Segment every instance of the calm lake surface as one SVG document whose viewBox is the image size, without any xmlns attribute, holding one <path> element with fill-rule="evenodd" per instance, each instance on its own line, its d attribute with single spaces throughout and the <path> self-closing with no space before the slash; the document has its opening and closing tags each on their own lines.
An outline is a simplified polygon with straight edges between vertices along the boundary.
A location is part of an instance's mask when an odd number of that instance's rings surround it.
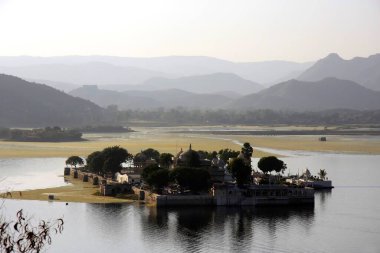
<svg viewBox="0 0 380 253">
<path fill-rule="evenodd" d="M 311 208 L 286 208 L 282 207 L 260 208 L 215 208 L 197 207 L 162 209 L 151 208 L 136 204 L 92 204 L 70 203 L 67 207 L 64 203 L 54 202 L 6 200 L 2 211 L 5 216 L 11 217 L 21 208 L 36 221 L 41 218 L 46 219 L 63 217 L 65 221 L 65 228 L 62 235 L 54 237 L 48 252 L 376 252 L 380 252 L 380 156 L 328 154 L 308 155 L 289 157 L 284 159 L 293 174 L 308 168 L 314 174 L 320 169 L 326 169 L 336 188 L 330 191 L 316 192 L 315 206 Z M 64 185 L 62 176 L 64 159 L 58 158 L 48 159 L 0 159 L 0 178 L 7 176 L 0 185 L 11 186 L 14 181 L 13 189 L 28 189 L 35 188 L 34 179 L 45 182 L 44 187 L 49 184 Z"/>
</svg>

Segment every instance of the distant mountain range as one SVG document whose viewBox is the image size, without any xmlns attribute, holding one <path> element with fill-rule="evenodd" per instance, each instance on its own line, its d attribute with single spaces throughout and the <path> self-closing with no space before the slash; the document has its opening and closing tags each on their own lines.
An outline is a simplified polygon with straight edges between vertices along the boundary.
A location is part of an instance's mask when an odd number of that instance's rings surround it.
<svg viewBox="0 0 380 253">
<path fill-rule="evenodd" d="M 224 73 L 214 73 L 214 74 L 191 76 L 172 79 L 164 78 L 154 78 L 150 79 L 135 87 L 135 89 L 144 90 L 150 90 L 148 91 L 167 89 L 179 89 L 184 90 L 190 92 L 203 94 L 208 93 L 218 93 L 222 92 L 227 93 L 229 92 L 234 93 L 234 92 L 242 95 L 251 93 L 255 93 L 265 88 L 259 84 L 253 82 L 242 78 L 234 74 Z M 132 87 L 127 88 L 131 89 Z"/>
<path fill-rule="evenodd" d="M 0 72 L 19 76 L 26 79 L 42 79 L 54 82 L 70 83 L 75 84 L 95 84 L 99 85 L 118 84 L 126 85 L 141 83 L 153 77 L 177 78 L 186 76 L 203 75 L 218 73 L 232 73 L 240 76 L 245 79 L 268 86 L 282 80 L 296 77 L 300 73 L 312 65 L 312 63 L 300 63 L 284 61 L 248 62 L 237 63 L 210 57 L 200 56 L 174 56 L 147 58 L 119 57 L 107 56 L 74 56 L 52 57 L 38 57 L 20 56 L 18 57 L 0 57 Z M 67 90 L 63 87 L 58 88 L 62 90 Z"/>
<path fill-rule="evenodd" d="M 0 74 L 0 126 L 5 127 L 21 127 L 25 126 L 29 127 L 34 126 L 38 127 L 53 126 L 57 125 L 62 126 L 79 126 L 102 121 L 104 116 L 103 109 L 91 102 L 79 98 L 75 98 L 65 93 L 45 85 L 28 82 L 19 78 L 12 76 Z"/>
<path fill-rule="evenodd" d="M 376 54 L 368 57 L 369 58 L 357 57 L 350 60 L 345 60 L 341 58 L 338 54 L 331 54 L 324 58 L 318 61 L 312 66 L 300 75 L 297 79 L 305 81 L 318 81 L 328 77 L 334 77 L 340 79 L 346 80 L 350 80 L 362 85 L 367 88 L 375 90 L 380 90 L 380 54 Z"/>
<path fill-rule="evenodd" d="M 163 73 L 157 72 L 136 67 L 124 66 L 118 66 L 107 63 L 99 62 L 88 62 L 90 63 L 71 64 L 73 65 L 65 64 L 43 64 L 39 65 L 17 66 L 5 67 L 0 65 L 0 73 L 18 76 L 30 80 L 46 80 L 52 83 L 61 84 L 60 88 L 58 85 L 55 87 L 65 90 L 65 86 L 62 84 L 67 83 L 71 85 L 99 84 L 99 85 L 112 84 L 137 84 L 145 81 L 151 78 L 159 76 L 170 76 Z"/>
<path fill-rule="evenodd" d="M 240 110 L 247 110 L 266 109 L 288 111 L 318 111 L 334 109 L 376 110 L 380 110 L 380 92 L 368 89 L 354 82 L 345 80 L 341 80 L 334 78 L 328 78 L 315 82 L 308 82 L 295 80 L 291 80 L 275 85 L 260 92 L 242 97 L 230 102 L 225 108 Z"/>
<path fill-rule="evenodd" d="M 259 92 L 236 98 L 229 97 L 217 94 L 201 94 L 193 93 L 177 89 L 173 89 L 150 91 L 129 91 L 121 92 L 98 89 L 98 86 L 85 86 L 70 92 L 71 95 L 87 99 L 95 103 L 104 107 L 111 105 L 116 105 L 121 109 L 140 109 L 173 108 L 180 107 L 192 109 L 221 109 L 248 110 L 267 109 L 284 111 L 318 111 L 334 109 L 375 110 L 380 109 L 380 92 L 371 90 L 351 81 L 341 80 L 334 78 L 327 78 L 317 82 L 309 82 L 292 80 L 275 85 Z"/>
<path fill-rule="evenodd" d="M 125 110 L 130 109 L 136 110 L 137 109 L 173 108 L 182 107 L 192 109 L 208 109 L 217 108 L 226 103 L 232 100 L 228 97 L 216 94 L 198 94 L 176 89 L 172 89 L 152 91 L 130 91 L 120 92 L 100 89 L 96 86 L 86 86 L 73 90 L 68 94 L 86 99 L 87 99 L 101 106 L 106 107 L 112 105 L 117 105 L 119 109 Z"/>
<path fill-rule="evenodd" d="M 331 54 L 312 65 L 283 62 L 235 63 L 208 57 L 176 57 L 138 58 L 95 56 L 50 57 L 46 58 L 30 57 L 0 57 L 0 71 L 28 78 L 29 82 L 14 76 L 0 74 L 0 126 L 45 126 L 49 125 L 72 126 L 102 122 L 108 114 L 104 108 L 116 104 L 120 110 L 141 109 L 171 108 L 244 110 L 268 109 L 286 111 L 317 111 L 337 109 L 370 110 L 380 110 L 380 54 L 364 58 L 357 57 L 350 60 L 344 60 L 336 54 Z M 252 81 L 254 76 L 263 81 L 284 80 L 277 84 L 267 87 Z M 67 94 L 58 90 L 71 91 Z M 38 83 L 49 84 L 51 87 Z"/>
</svg>

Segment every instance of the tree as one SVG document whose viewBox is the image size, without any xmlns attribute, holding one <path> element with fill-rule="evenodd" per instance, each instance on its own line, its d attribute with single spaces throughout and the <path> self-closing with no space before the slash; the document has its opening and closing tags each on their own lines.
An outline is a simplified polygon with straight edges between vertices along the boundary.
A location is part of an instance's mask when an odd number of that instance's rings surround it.
<svg viewBox="0 0 380 253">
<path fill-rule="evenodd" d="M 321 170 L 318 172 L 318 174 L 321 180 L 325 180 L 326 176 L 327 176 L 327 172 L 323 169 L 319 169 Z"/>
<path fill-rule="evenodd" d="M 96 151 L 88 155 L 88 156 L 86 160 L 87 163 L 86 168 L 90 171 L 99 175 L 104 174 L 103 167 L 105 161 L 103 156 L 102 152 L 98 151 Z"/>
<path fill-rule="evenodd" d="M 66 160 L 65 164 L 66 162 L 66 166 L 67 165 L 75 166 L 75 169 L 77 165 L 83 165 L 84 163 L 83 159 L 81 157 L 77 156 L 71 156 Z"/>
<path fill-rule="evenodd" d="M 231 158 L 235 158 L 239 155 L 239 151 L 235 151 L 230 149 L 223 149 L 218 152 L 220 159 L 224 161 L 225 162 L 229 162 L 227 161 Z"/>
<path fill-rule="evenodd" d="M 160 166 L 169 168 L 170 166 L 173 162 L 173 158 L 174 156 L 172 154 L 168 153 L 162 153 L 161 155 L 160 153 L 159 162 Z"/>
<path fill-rule="evenodd" d="M 146 166 L 143 170 L 141 174 L 142 179 L 147 182 L 148 180 L 148 179 L 153 172 L 160 170 L 160 167 L 156 164 L 153 164 Z"/>
<path fill-rule="evenodd" d="M 253 149 L 250 144 L 251 143 L 245 142 L 247 143 L 244 143 L 242 148 L 241 150 L 246 160 L 251 161 L 251 158 L 253 153 Z"/>
<path fill-rule="evenodd" d="M 182 156 L 182 160 L 184 161 L 184 165 L 187 167 L 199 167 L 201 163 L 200 161 L 200 157 L 198 153 L 190 148 L 188 151 L 184 152 Z"/>
<path fill-rule="evenodd" d="M 97 151 L 90 154 L 86 159 L 87 163 L 87 169 L 91 171 L 100 175 L 108 172 L 114 174 L 119 171 L 120 171 L 122 167 L 121 164 L 132 158 L 132 154 L 129 154 L 127 150 L 118 146 L 114 146 L 112 147 L 108 147 L 101 151 Z"/>
<path fill-rule="evenodd" d="M 250 182 L 251 180 L 251 174 L 252 170 L 250 165 L 247 165 L 247 164 L 244 159 L 238 158 L 234 158 L 236 159 L 233 159 L 229 166 L 229 170 L 232 175 L 235 179 L 238 186 L 240 187 Z"/>
<path fill-rule="evenodd" d="M 274 156 L 270 156 L 266 157 L 262 157 L 259 161 L 258 164 L 258 168 L 266 174 L 266 173 L 274 171 L 278 173 L 282 172 L 283 173 L 286 169 L 287 168 L 285 163 L 281 160 Z"/>
<path fill-rule="evenodd" d="M 127 150 L 118 146 L 115 146 L 106 148 L 102 151 L 102 155 L 104 158 L 103 170 L 105 173 L 109 172 L 113 174 L 120 171 L 122 167 L 121 164 L 125 162 L 126 162 L 127 159 L 131 159 L 132 155 L 127 152 Z"/>
<path fill-rule="evenodd" d="M 170 180 L 178 184 L 182 189 L 182 191 L 185 189 L 189 189 L 192 193 L 197 193 L 201 191 L 207 191 L 210 186 L 210 175 L 208 171 L 204 169 L 200 168 L 179 167 L 170 172 Z"/>
<path fill-rule="evenodd" d="M 148 159 L 153 159 L 157 161 L 158 163 L 160 155 L 159 151 L 156 150 L 151 148 L 149 148 L 141 152 L 143 153 L 143 154 L 147 156 Z"/>
<path fill-rule="evenodd" d="M 17 212 L 16 221 L 6 221 L 0 216 L 0 252 L 13 253 L 11 252 L 32 253 L 38 253 L 42 251 L 46 245 L 51 245 L 51 234 L 53 230 L 56 233 L 62 233 L 64 224 L 63 219 L 59 219 L 52 223 L 42 220 L 36 228 L 30 223 L 30 219 L 28 219 L 23 215 L 23 211 L 22 209 Z"/>
<path fill-rule="evenodd" d="M 169 170 L 167 169 L 158 169 L 149 174 L 148 178 L 146 180 L 147 183 L 158 191 L 169 184 Z"/>
</svg>

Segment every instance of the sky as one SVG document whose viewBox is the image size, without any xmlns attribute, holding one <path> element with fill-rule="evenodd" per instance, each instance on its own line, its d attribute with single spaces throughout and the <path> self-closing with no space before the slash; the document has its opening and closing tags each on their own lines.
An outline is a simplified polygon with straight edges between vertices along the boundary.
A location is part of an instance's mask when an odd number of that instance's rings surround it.
<svg viewBox="0 0 380 253">
<path fill-rule="evenodd" d="M 29 55 L 36 56 L 87 55 L 105 55 L 139 57 L 150 57 L 174 55 L 204 55 L 234 61 L 252 61 L 285 60 L 302 62 L 316 60 L 334 52 L 347 59 L 357 56 L 365 57 L 380 52 L 380 0 L 0 0 L 0 56 Z"/>
</svg>

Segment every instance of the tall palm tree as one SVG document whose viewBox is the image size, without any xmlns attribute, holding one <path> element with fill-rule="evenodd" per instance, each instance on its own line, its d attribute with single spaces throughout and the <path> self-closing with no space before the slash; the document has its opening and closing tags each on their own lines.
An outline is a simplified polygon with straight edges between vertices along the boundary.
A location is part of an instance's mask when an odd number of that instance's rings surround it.
<svg viewBox="0 0 380 253">
<path fill-rule="evenodd" d="M 327 173 L 324 169 L 320 169 L 319 173 L 318 174 L 321 180 L 325 180 Z"/>
</svg>

